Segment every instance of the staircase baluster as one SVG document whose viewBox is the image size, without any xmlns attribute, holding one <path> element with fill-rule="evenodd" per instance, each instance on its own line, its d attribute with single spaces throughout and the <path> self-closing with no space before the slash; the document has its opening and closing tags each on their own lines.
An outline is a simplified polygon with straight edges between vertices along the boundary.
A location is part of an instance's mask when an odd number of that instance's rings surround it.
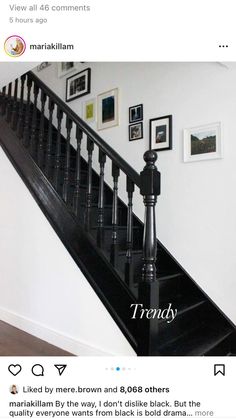
<svg viewBox="0 0 236 419">
<path fill-rule="evenodd" d="M 87 140 L 88 161 L 87 187 L 86 196 L 85 222 L 85 227 L 87 231 L 89 231 L 91 226 L 91 216 L 92 196 L 92 156 L 94 148 L 94 143 L 88 135 Z"/>
<path fill-rule="evenodd" d="M 1 108 L 1 114 L 2 116 L 5 115 L 6 109 L 6 86 L 4 86 L 2 90 Z"/>
<path fill-rule="evenodd" d="M 37 157 L 37 161 L 40 168 L 44 167 L 43 166 L 44 158 L 44 141 L 45 121 L 45 114 L 44 116 L 45 109 L 45 105 L 47 97 L 47 96 L 42 89 L 41 94 L 41 99 L 40 97 L 41 102 L 41 106 L 40 125 L 38 141 Z"/>
<path fill-rule="evenodd" d="M 25 74 L 21 76 L 21 88 L 20 99 L 19 110 L 19 114 L 17 128 L 17 134 L 20 139 L 22 138 L 23 134 L 23 129 L 24 111 L 24 89 L 26 78 L 26 74 Z"/>
<path fill-rule="evenodd" d="M 97 244 L 100 248 L 101 247 L 103 246 L 104 238 L 104 188 L 104 171 L 106 160 L 106 155 L 100 148 L 99 151 L 99 161 L 100 167 L 99 188 L 98 209 L 98 217 L 97 224 L 98 222 L 97 235 Z"/>
<path fill-rule="evenodd" d="M 144 235 L 143 238 L 143 259 L 142 276 L 138 286 L 138 300 L 139 304 L 143 304 L 143 308 L 152 309 L 159 309 L 159 284 L 156 273 L 156 260 L 157 246 L 156 229 L 155 208 L 157 200 L 157 197 L 160 193 L 160 174 L 155 165 L 157 159 L 157 155 L 155 151 L 149 150 L 144 154 L 144 158 L 146 165 L 140 175 L 141 179 L 141 183 L 140 192 L 143 197 L 145 208 Z M 138 335 L 138 351 L 139 355 L 148 355 L 154 352 L 154 342 L 155 344 L 158 331 L 158 319 L 153 319 L 141 318 L 138 323 L 139 332 Z"/>
<path fill-rule="evenodd" d="M 52 125 L 54 107 L 55 105 L 54 101 L 53 101 L 50 97 L 48 106 L 49 112 L 49 116 L 48 135 L 46 151 L 46 174 L 49 178 L 51 174 L 51 172 L 50 167 L 51 169 L 52 151 L 52 137 L 53 123 Z"/>
<path fill-rule="evenodd" d="M 27 101 L 26 108 L 24 125 L 23 142 L 24 146 L 27 147 L 29 146 L 30 130 L 30 118 L 31 100 L 31 96 L 32 80 L 28 74 L 27 81 Z"/>
<path fill-rule="evenodd" d="M 7 102 L 6 113 L 6 121 L 9 123 L 11 121 L 12 111 L 12 83 L 9 83 L 8 88 Z"/>
<path fill-rule="evenodd" d="M 65 202 L 68 202 L 68 193 L 70 174 L 70 142 L 72 125 L 72 121 L 67 115 L 66 124 L 67 133 L 66 144 L 66 155 L 64 172 L 63 189 L 63 198 Z"/>
<path fill-rule="evenodd" d="M 133 200 L 134 184 L 132 180 L 127 176 L 127 181 L 126 188 L 128 196 L 128 200 L 127 221 L 127 250 L 126 254 L 125 275 L 125 280 L 128 286 L 132 288 L 133 282 L 133 265 L 132 261 L 133 239 Z"/>
<path fill-rule="evenodd" d="M 12 115 L 11 126 L 13 130 L 16 130 L 17 124 L 17 114 L 18 104 L 17 100 L 18 92 L 18 79 L 15 80 L 14 91 L 14 97 L 13 102 Z"/>
<path fill-rule="evenodd" d="M 63 111 L 57 105 L 57 122 L 58 120 L 57 127 L 57 136 L 56 151 L 55 164 L 53 180 L 54 185 L 56 190 L 58 190 L 59 184 L 59 178 L 61 163 L 60 161 L 61 157 L 61 128 L 63 115 Z"/>
<path fill-rule="evenodd" d="M 82 129 L 77 124 L 76 129 L 77 151 L 76 156 L 76 168 L 75 181 L 75 185 L 73 201 L 73 206 L 76 217 L 79 213 L 79 205 L 80 191 L 80 187 L 81 167 L 81 142 L 83 134 Z"/>
<path fill-rule="evenodd" d="M 34 82 L 34 104 L 32 120 L 32 127 L 30 141 L 30 152 L 33 157 L 37 156 L 36 155 L 36 143 L 37 125 L 37 117 L 38 113 L 37 104 L 38 99 L 39 89 L 38 85 Z"/>
<path fill-rule="evenodd" d="M 118 179 L 120 174 L 120 170 L 118 166 L 117 167 L 113 161 L 112 162 L 112 166 L 113 186 L 113 194 L 112 215 L 112 238 L 111 253 L 110 260 L 114 268 L 117 264 L 118 248 Z"/>
</svg>

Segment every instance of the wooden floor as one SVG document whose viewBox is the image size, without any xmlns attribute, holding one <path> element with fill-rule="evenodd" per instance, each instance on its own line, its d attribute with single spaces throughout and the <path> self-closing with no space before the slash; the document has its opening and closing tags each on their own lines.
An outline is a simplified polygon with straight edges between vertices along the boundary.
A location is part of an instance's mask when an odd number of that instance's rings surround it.
<svg viewBox="0 0 236 419">
<path fill-rule="evenodd" d="M 72 354 L 61 349 L 31 335 L 4 322 L 0 321 L 0 356 L 71 356 Z"/>
</svg>

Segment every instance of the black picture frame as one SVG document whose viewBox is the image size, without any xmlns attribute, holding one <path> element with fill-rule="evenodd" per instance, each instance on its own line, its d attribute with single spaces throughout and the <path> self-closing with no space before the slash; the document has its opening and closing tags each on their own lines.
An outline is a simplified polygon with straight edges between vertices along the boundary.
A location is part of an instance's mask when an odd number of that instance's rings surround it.
<svg viewBox="0 0 236 419">
<path fill-rule="evenodd" d="M 171 150 L 172 148 L 172 115 L 165 115 L 167 116 L 163 116 L 155 118 L 149 120 L 149 146 L 150 150 L 161 151 L 167 150 Z"/>
<path fill-rule="evenodd" d="M 129 141 L 133 141 L 138 140 L 143 138 L 143 122 L 139 122 L 134 124 L 129 125 Z M 135 137 L 134 135 L 134 132 L 131 131 L 134 131 L 135 127 L 139 130 L 139 135 L 138 133 Z"/>
<path fill-rule="evenodd" d="M 138 104 L 140 105 L 134 105 L 136 106 L 129 107 L 129 123 L 135 123 L 143 120 L 143 104 Z M 137 117 L 135 117 L 135 114 L 137 114 Z"/>
<path fill-rule="evenodd" d="M 66 79 L 66 102 L 69 102 L 86 95 L 90 93 L 91 89 L 91 68 L 88 68 L 75 74 L 71 76 Z"/>
</svg>

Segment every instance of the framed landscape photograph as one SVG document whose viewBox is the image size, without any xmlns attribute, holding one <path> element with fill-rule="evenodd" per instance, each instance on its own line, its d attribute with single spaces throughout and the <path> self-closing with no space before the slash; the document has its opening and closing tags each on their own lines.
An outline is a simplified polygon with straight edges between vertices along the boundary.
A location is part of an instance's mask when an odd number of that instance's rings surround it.
<svg viewBox="0 0 236 419">
<path fill-rule="evenodd" d="M 152 119 L 149 121 L 150 127 L 150 149 L 153 150 L 159 151 L 172 149 L 172 115 L 169 115 L 165 116 Z"/>
<path fill-rule="evenodd" d="M 184 130 L 184 162 L 200 161 L 205 160 L 222 158 L 221 130 L 221 124 L 218 122 L 211 124 L 205 125 Z"/>
<path fill-rule="evenodd" d="M 63 77 L 76 70 L 77 69 L 76 64 L 75 62 L 61 62 L 59 63 L 58 64 L 58 76 L 59 78 Z"/>
<path fill-rule="evenodd" d="M 131 141 L 138 140 L 143 138 L 143 122 L 140 122 L 135 124 L 129 125 L 129 141 Z"/>
<path fill-rule="evenodd" d="M 100 130 L 116 126 L 119 124 L 119 108 L 118 93 L 118 89 L 116 88 L 107 92 L 101 93 L 103 94 L 98 95 L 97 107 L 98 121 L 98 130 Z"/>
<path fill-rule="evenodd" d="M 91 85 L 91 70 L 92 69 L 88 68 L 66 79 L 66 102 L 69 102 L 77 98 L 81 97 L 90 93 Z"/>
<path fill-rule="evenodd" d="M 142 121 L 143 119 L 143 105 L 141 104 L 139 105 L 133 106 L 129 108 L 129 123 L 133 123 L 135 122 Z"/>
<path fill-rule="evenodd" d="M 93 97 L 93 99 L 89 100 L 84 103 L 84 120 L 87 122 L 91 122 L 95 121 L 96 117 L 96 101 Z"/>
</svg>

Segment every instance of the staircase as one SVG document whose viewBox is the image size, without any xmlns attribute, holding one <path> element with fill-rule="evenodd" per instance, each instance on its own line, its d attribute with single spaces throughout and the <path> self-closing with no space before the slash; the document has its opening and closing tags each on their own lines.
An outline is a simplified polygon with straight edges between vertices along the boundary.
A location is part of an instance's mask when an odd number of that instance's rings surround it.
<svg viewBox="0 0 236 419">
<path fill-rule="evenodd" d="M 152 151 L 147 151 L 144 156 L 146 165 L 139 176 L 107 143 L 82 120 L 35 75 L 29 72 L 2 89 L 0 100 L 0 141 L 2 147 L 65 246 L 111 315 L 138 355 L 177 356 L 187 356 L 236 355 L 236 332 L 234 326 L 194 282 L 156 238 L 155 206 L 160 190 L 160 174 L 155 165 L 157 155 Z M 166 319 L 146 318 L 142 313 L 141 308 L 168 309 L 171 303 L 173 309 L 177 309 L 177 317 L 169 324 Z M 143 196 L 145 211 L 145 225 L 133 214 L 133 195 L 135 187 Z M 127 206 L 119 197 L 119 179 L 121 171 L 126 176 Z M 113 184 L 112 189 L 105 181 L 105 167 L 107 160 L 111 160 Z M 98 148 L 99 164 L 100 170 L 98 174 L 93 168 L 94 147 Z M 86 144 L 87 158 L 82 157 L 81 149 L 82 143 Z M 66 138 L 62 134 L 62 124 L 66 120 Z M 71 144 L 74 131 L 76 139 L 76 150 Z M 137 318 L 133 319 L 135 306 L 137 309 Z M 49 110 L 46 118 L 46 106 Z"/>
</svg>

